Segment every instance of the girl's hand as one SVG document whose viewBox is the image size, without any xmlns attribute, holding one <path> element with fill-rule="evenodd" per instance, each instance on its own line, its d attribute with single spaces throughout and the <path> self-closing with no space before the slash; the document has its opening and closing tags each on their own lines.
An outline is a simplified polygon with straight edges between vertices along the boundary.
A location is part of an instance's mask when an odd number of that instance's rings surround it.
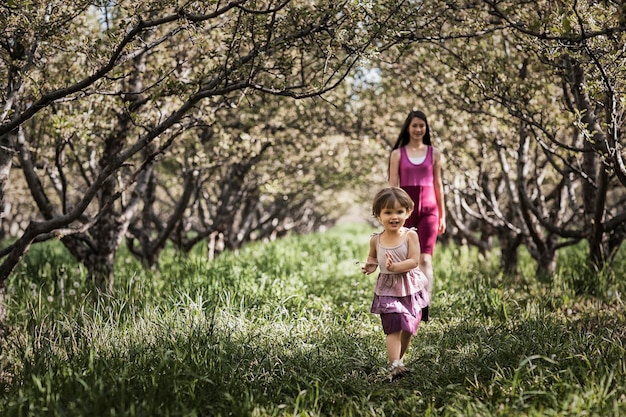
<svg viewBox="0 0 626 417">
<path fill-rule="evenodd" d="M 364 274 L 370 274 L 376 271 L 377 265 L 376 263 L 365 263 L 361 268 Z"/>
<path fill-rule="evenodd" d="M 445 233 L 446 229 L 446 224 L 445 219 L 441 219 L 440 217 L 438 228 L 438 235 L 441 235 Z"/>
<path fill-rule="evenodd" d="M 391 272 L 393 272 L 392 265 L 393 267 L 393 259 L 390 253 L 388 251 L 386 254 L 386 268 Z"/>
</svg>

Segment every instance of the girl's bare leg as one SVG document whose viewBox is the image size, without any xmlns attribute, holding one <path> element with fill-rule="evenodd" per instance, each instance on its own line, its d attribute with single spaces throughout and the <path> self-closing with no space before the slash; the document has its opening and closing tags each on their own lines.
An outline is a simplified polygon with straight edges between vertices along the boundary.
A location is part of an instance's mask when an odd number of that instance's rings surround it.
<svg viewBox="0 0 626 417">
<path fill-rule="evenodd" d="M 411 341 L 412 335 L 410 332 L 405 331 L 401 331 L 400 339 L 401 341 L 401 346 L 399 359 L 402 359 L 407 350 L 409 346 Z"/>
<path fill-rule="evenodd" d="M 410 341 L 410 333 L 402 331 L 396 332 L 386 336 L 386 342 L 391 372 L 390 377 L 390 381 L 404 376 L 409 372 L 402 362 L 402 358 L 407 348 Z"/>
<path fill-rule="evenodd" d="M 434 275 L 432 263 L 432 255 L 423 253 L 420 256 L 420 262 L 419 266 L 421 271 L 425 274 L 428 279 L 427 291 L 432 295 L 433 287 Z"/>
<path fill-rule="evenodd" d="M 386 338 L 386 346 L 390 365 L 396 361 L 401 359 L 402 355 L 402 347 L 401 330 L 387 335 Z"/>
</svg>

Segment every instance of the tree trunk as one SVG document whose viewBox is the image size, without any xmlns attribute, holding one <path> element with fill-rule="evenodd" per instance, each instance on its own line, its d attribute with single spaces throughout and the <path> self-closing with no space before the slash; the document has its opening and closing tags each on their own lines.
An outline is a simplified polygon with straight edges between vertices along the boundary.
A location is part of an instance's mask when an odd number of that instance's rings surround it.
<svg viewBox="0 0 626 417">
<path fill-rule="evenodd" d="M 109 294 L 113 294 L 114 274 L 114 266 L 115 250 L 110 250 L 105 253 L 93 253 L 83 262 L 89 272 L 89 277 L 97 293 Z"/>
<path fill-rule="evenodd" d="M 519 265 L 518 250 L 519 246 L 523 243 L 524 239 L 521 234 L 514 235 L 511 233 L 500 233 L 499 238 L 501 249 L 501 257 L 500 264 L 504 274 L 508 276 L 514 276 L 518 271 L 518 263 Z"/>
<path fill-rule="evenodd" d="M 537 262 L 536 275 L 540 282 L 551 283 L 553 280 L 554 275 L 556 271 L 557 261 L 557 250 L 558 236 L 551 234 L 544 239 L 543 244 L 539 249 L 535 257 Z"/>
<path fill-rule="evenodd" d="M 112 294 L 114 281 L 114 263 L 115 255 L 119 246 L 119 236 L 115 227 L 100 227 L 102 235 L 96 239 L 98 249 L 89 255 L 84 263 L 88 270 L 90 278 L 98 291 L 107 294 Z"/>
<path fill-rule="evenodd" d="M 82 260 L 88 270 L 93 283 L 98 291 L 108 294 L 113 293 L 115 256 L 121 244 L 126 231 L 138 208 L 140 196 L 145 190 L 146 184 L 152 173 L 153 162 L 149 161 L 142 168 L 130 199 L 127 203 L 117 201 L 118 190 L 115 177 L 111 176 L 105 181 L 100 189 L 98 200 L 102 211 L 99 218 L 90 231 L 94 241 L 94 246 Z M 119 111 L 116 127 L 106 139 L 102 155 L 99 163 L 102 171 L 106 168 L 110 160 L 116 159 L 123 150 L 128 140 L 128 132 L 132 131 L 133 121 L 132 113 L 140 108 L 144 103 L 140 94 L 143 89 L 141 75 L 145 69 L 146 55 L 142 54 L 134 60 L 134 71 L 131 76 L 128 85 L 128 90 L 135 93 L 124 96 L 124 100 L 128 107 L 128 111 Z M 148 150 L 152 148 L 147 145 Z"/>
<path fill-rule="evenodd" d="M 7 313 L 6 302 L 6 280 L 2 280 L 4 281 L 0 281 L 0 340 L 4 339 L 6 332 L 6 317 Z"/>
<path fill-rule="evenodd" d="M 608 181 L 608 176 L 607 171 L 601 168 L 598 177 L 598 189 L 595 194 L 594 217 L 590 230 L 589 243 L 589 263 L 592 271 L 600 271 L 604 269 L 608 256 L 608 246 L 604 242 L 605 233 L 604 228 L 604 219 L 606 196 Z"/>
<path fill-rule="evenodd" d="M 181 194 L 174 202 L 174 209 L 167 219 L 164 214 L 156 214 L 155 209 L 157 202 L 157 182 L 156 172 L 150 168 L 150 172 L 146 173 L 145 189 L 142 200 L 143 204 L 143 210 L 141 216 L 137 216 L 135 223 L 129 227 L 127 235 L 131 237 L 126 239 L 127 246 L 131 253 L 145 265 L 149 267 L 158 269 L 159 256 L 169 239 L 174 236 L 178 226 L 184 223 L 185 212 L 197 187 L 198 170 L 193 169 L 184 173 L 184 181 Z"/>
<path fill-rule="evenodd" d="M 10 134 L 0 136 L 0 238 L 2 238 L 5 225 L 3 221 L 5 217 L 4 208 L 5 210 L 5 188 L 8 182 L 14 153 L 13 148 L 13 141 Z"/>
<path fill-rule="evenodd" d="M 598 152 L 608 153 L 608 150 L 603 147 L 606 142 L 606 137 L 600 125 L 594 108 L 586 92 L 586 82 L 584 72 L 579 63 L 567 56 L 571 81 L 571 91 L 574 97 L 577 108 L 581 114 L 581 121 L 588 131 L 588 139 L 584 141 L 583 170 L 589 177 L 589 181 L 583 181 L 583 197 L 586 235 L 589 245 L 589 256 L 588 263 L 592 270 L 599 270 L 603 269 L 607 257 L 602 243 L 605 235 L 603 223 L 606 210 L 606 197 L 608 185 L 608 174 L 599 159 Z"/>
</svg>

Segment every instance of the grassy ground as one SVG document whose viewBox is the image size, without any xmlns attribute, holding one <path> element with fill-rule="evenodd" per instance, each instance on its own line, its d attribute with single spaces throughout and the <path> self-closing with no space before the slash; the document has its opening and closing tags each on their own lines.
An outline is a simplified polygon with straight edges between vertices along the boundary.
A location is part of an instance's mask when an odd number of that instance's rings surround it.
<svg viewBox="0 0 626 417">
<path fill-rule="evenodd" d="M 237 254 L 227 254 L 208 264 L 200 251 L 185 259 L 168 252 L 158 273 L 145 271 L 126 256 L 119 259 L 115 296 L 92 303 L 84 273 L 57 245 L 37 246 L 8 285 L 10 334 L 2 342 L 0 360 L 0 409 L 3 416 L 426 416 L 626 416 L 626 362 L 624 349 L 626 322 L 621 294 L 625 269 L 622 259 L 612 274 L 599 274 L 593 279 L 594 297 L 575 294 L 585 276 L 581 250 L 571 249 L 551 285 L 539 284 L 532 277 L 533 264 L 525 258 L 520 275 L 508 279 L 497 272 L 497 254 L 489 261 L 464 248 L 438 247 L 436 254 L 436 292 L 431 311 L 432 321 L 420 327 L 405 361 L 413 373 L 393 383 L 388 382 L 384 340 L 378 317 L 368 313 L 375 276 L 363 276 L 354 261 L 364 259 L 371 228 L 347 224 L 324 234 L 288 238 L 275 243 L 250 245 Z"/>
</svg>

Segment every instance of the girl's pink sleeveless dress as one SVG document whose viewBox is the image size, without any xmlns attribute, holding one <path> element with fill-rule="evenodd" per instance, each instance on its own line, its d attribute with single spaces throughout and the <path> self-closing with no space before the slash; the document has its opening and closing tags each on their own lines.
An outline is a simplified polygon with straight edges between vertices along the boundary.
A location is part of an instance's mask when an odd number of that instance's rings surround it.
<svg viewBox="0 0 626 417">
<path fill-rule="evenodd" d="M 386 268 L 386 252 L 391 253 L 393 260 L 399 262 L 408 258 L 408 244 L 406 239 L 397 247 L 390 248 L 382 246 L 378 234 L 377 253 L 377 258 L 380 270 L 375 287 L 373 300 L 370 311 L 381 316 L 384 333 L 388 334 L 403 330 L 415 334 L 421 320 L 423 308 L 430 304 L 430 296 L 426 290 L 427 278 L 419 268 L 415 268 L 407 272 L 401 273 L 391 273 Z"/>
</svg>

